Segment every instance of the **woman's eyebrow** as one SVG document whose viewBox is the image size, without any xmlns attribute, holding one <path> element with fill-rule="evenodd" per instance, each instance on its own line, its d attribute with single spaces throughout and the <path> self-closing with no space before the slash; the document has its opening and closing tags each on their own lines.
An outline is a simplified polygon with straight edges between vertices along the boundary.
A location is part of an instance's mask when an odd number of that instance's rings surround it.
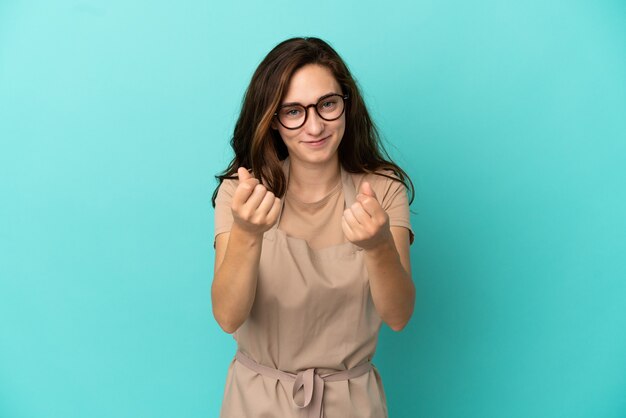
<svg viewBox="0 0 626 418">
<path fill-rule="evenodd" d="M 339 93 L 331 92 L 329 93 L 327 93 L 321 96 L 317 99 L 316 103 L 320 101 L 322 99 L 328 96 L 336 94 L 340 94 Z M 285 106 L 302 105 L 301 103 L 297 102 L 287 102 L 289 103 L 284 103 L 280 105 L 281 107 Z"/>
</svg>

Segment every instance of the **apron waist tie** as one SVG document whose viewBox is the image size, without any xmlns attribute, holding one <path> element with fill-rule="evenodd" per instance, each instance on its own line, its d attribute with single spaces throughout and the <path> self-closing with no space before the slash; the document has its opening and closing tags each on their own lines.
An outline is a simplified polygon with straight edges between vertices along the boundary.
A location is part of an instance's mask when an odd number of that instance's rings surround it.
<svg viewBox="0 0 626 418">
<path fill-rule="evenodd" d="M 301 409 L 307 408 L 306 418 L 323 418 L 323 406 L 322 402 L 325 382 L 329 382 L 347 380 L 360 376 L 370 371 L 373 367 L 370 361 L 367 362 L 350 369 L 321 375 L 316 372 L 315 368 L 311 368 L 301 371 L 296 374 L 286 372 L 270 367 L 259 364 L 238 350 L 236 356 L 236 360 L 250 369 L 264 376 L 280 380 L 284 382 L 293 382 L 293 386 L 292 399 L 294 404 Z M 295 399 L 296 394 L 300 389 L 304 389 L 304 401 L 302 405 L 298 404 Z"/>
</svg>

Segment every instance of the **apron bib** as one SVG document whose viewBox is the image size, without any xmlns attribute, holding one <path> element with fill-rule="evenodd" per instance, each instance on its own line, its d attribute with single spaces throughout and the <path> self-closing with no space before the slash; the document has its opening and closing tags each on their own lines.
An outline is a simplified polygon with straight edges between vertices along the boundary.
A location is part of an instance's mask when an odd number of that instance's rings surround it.
<svg viewBox="0 0 626 418">
<path fill-rule="evenodd" d="M 252 404 L 256 403 L 274 416 L 321 417 L 321 390 L 324 394 L 324 409 L 330 414 L 333 403 L 347 405 L 355 415 L 361 417 L 387 417 L 384 392 L 378 371 L 371 363 L 382 321 L 375 309 L 371 297 L 363 249 L 349 242 L 315 250 L 311 249 L 305 240 L 289 236 L 279 228 L 285 202 L 275 225 L 264 234 L 255 299 L 249 317 L 233 335 L 238 345 L 238 353 L 229 370 L 222 417 L 240 417 L 234 413 L 230 416 L 224 411 L 231 410 L 249 417 L 262 415 Z M 351 176 L 341 167 L 342 190 L 346 209 L 356 200 L 356 189 Z M 258 399 L 254 389 L 240 387 L 255 383 L 237 384 L 237 373 L 250 380 L 266 379 L 257 384 L 260 398 L 275 395 L 276 409 L 267 401 Z M 353 400 L 350 392 L 356 390 L 364 386 L 364 399 Z M 245 390 L 240 399 L 229 399 L 229 390 Z M 333 383 L 320 382 L 320 377 L 335 374 Z M 354 413 L 360 407 L 354 403 L 370 402 L 360 413 Z M 241 403 L 251 401 L 249 406 L 234 407 L 231 402 Z M 287 158 L 283 167 L 288 178 L 290 162 Z M 356 370 L 361 374 L 355 377 Z"/>
</svg>

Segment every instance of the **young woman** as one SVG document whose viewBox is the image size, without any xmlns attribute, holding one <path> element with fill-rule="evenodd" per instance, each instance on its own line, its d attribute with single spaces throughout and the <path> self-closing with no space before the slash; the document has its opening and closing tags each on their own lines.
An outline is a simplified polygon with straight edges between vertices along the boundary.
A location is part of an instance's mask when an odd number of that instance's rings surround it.
<svg viewBox="0 0 626 418">
<path fill-rule="evenodd" d="M 215 211 L 215 272 L 212 287 L 213 314 L 221 327 L 238 341 L 238 352 L 229 366 L 221 413 L 223 418 L 264 417 L 387 417 L 387 406 L 381 378 L 372 362 L 382 321 L 398 332 L 406 325 L 414 309 L 415 291 L 411 276 L 409 247 L 413 240 L 409 216 L 408 188 L 413 193 L 413 185 L 404 171 L 391 161 L 383 149 L 358 88 L 342 58 L 325 42 L 317 38 L 293 38 L 280 43 L 264 58 L 251 79 L 231 143 L 236 157 L 219 177 L 220 183 L 213 196 Z"/>
</svg>

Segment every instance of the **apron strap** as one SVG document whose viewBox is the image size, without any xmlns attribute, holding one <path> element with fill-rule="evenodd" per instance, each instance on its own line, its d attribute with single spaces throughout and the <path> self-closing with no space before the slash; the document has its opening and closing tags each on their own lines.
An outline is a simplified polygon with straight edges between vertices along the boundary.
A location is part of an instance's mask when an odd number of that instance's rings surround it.
<svg viewBox="0 0 626 418">
<path fill-rule="evenodd" d="M 323 418 L 323 398 L 325 382 L 333 382 L 352 379 L 365 374 L 374 369 L 373 364 L 369 360 L 353 368 L 345 370 L 337 371 L 326 374 L 319 374 L 315 368 L 311 368 L 293 373 L 287 372 L 260 364 L 243 353 L 242 351 L 238 350 L 235 357 L 237 361 L 251 370 L 266 377 L 279 380 L 285 384 L 287 383 L 292 384 L 292 400 L 294 405 L 299 409 L 303 409 L 307 418 Z M 300 390 L 304 390 L 304 401 L 301 405 L 295 401 L 296 395 Z"/>
<path fill-rule="evenodd" d="M 345 204 L 344 209 L 346 209 L 352 205 L 356 201 L 356 197 L 357 191 L 351 176 L 341 165 L 341 174 L 344 199 Z"/>
</svg>

